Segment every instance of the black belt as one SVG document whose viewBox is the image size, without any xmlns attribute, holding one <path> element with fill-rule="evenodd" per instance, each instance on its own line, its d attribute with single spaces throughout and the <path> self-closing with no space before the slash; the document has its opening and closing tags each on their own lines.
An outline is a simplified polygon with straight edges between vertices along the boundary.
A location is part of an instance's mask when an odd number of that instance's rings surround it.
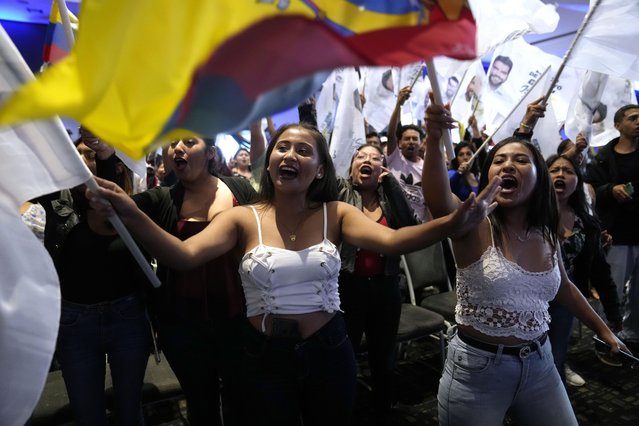
<svg viewBox="0 0 639 426">
<path fill-rule="evenodd" d="M 503 346 L 502 353 L 509 355 L 515 355 L 524 358 L 534 352 L 538 351 L 541 346 L 547 341 L 547 333 L 544 333 L 541 337 L 533 341 L 517 346 Z M 465 334 L 461 330 L 457 329 L 457 334 L 460 340 L 469 345 L 482 350 L 494 353 L 497 353 L 500 345 L 493 344 L 477 340 Z"/>
</svg>

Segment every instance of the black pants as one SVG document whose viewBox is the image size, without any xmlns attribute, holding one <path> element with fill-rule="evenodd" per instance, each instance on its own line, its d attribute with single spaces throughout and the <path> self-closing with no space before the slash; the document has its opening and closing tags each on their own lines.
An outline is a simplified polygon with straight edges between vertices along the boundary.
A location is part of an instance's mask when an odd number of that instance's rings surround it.
<svg viewBox="0 0 639 426">
<path fill-rule="evenodd" d="M 366 343 L 371 374 L 372 404 L 375 411 L 375 422 L 380 425 L 389 423 L 390 409 L 394 398 L 393 381 L 395 363 L 396 347 L 396 339 L 401 311 L 401 299 L 397 276 L 388 277 L 380 276 L 365 278 L 342 272 L 339 279 L 339 289 L 341 301 L 341 307 L 344 312 L 348 335 L 357 353 L 360 349 L 362 335 L 366 333 Z"/>
<path fill-rule="evenodd" d="M 224 426 L 233 426 L 241 424 L 242 403 L 240 393 L 242 342 L 242 327 L 246 319 L 241 315 L 233 319 L 192 321 L 162 319 L 158 321 L 158 331 L 160 346 L 178 380 L 186 398 L 189 421 L 192 426 L 205 425 L 221 425 L 220 410 L 220 393 L 222 393 L 224 420 Z M 220 387 L 220 378 L 222 382 L 222 391 Z"/>
<path fill-rule="evenodd" d="M 306 339 L 274 337 L 265 336 L 247 323 L 244 336 L 245 347 L 243 373 L 244 411 L 247 417 L 247 424 L 251 426 L 273 425 L 282 426 L 348 426 L 355 397 L 356 375 L 356 365 L 352 347 L 347 335 L 342 315 L 338 312 L 332 319 L 315 333 Z"/>
</svg>

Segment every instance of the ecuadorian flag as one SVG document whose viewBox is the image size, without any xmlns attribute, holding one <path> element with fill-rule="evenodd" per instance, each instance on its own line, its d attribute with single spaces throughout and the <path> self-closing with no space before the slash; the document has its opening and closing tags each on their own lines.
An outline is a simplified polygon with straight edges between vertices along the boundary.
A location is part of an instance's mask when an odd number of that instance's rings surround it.
<svg viewBox="0 0 639 426">
<path fill-rule="evenodd" d="M 411 0 L 185 0 L 178 2 L 171 0 L 84 0 L 81 6 L 82 25 L 73 52 L 17 92 L 0 107 L 0 125 L 58 114 L 75 118 L 102 138 L 133 157 L 140 158 L 152 144 L 189 132 L 210 135 L 244 127 L 252 120 L 289 108 L 313 92 L 333 68 L 343 66 L 374 65 L 400 65 L 441 55 L 468 60 L 475 57 L 475 24 L 466 0 L 441 0 L 434 2 Z M 427 10 L 424 3 L 436 3 Z"/>
<path fill-rule="evenodd" d="M 68 54 L 70 50 L 70 48 L 66 38 L 62 24 L 62 20 L 58 6 L 55 0 L 53 2 L 48 25 L 45 36 L 43 55 L 44 62 L 50 64 L 56 63 Z M 78 20 L 76 16 L 69 12 L 69 18 L 73 28 L 77 29 Z"/>
</svg>

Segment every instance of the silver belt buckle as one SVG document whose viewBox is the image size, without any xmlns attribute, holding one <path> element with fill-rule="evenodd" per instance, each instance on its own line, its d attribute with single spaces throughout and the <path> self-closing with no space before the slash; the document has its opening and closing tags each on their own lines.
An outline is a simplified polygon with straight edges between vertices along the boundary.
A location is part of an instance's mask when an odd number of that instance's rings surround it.
<svg viewBox="0 0 639 426">
<path fill-rule="evenodd" d="M 528 357 L 531 353 L 531 349 L 529 345 L 525 345 L 527 346 L 522 347 L 519 352 L 519 357 L 523 359 Z"/>
</svg>

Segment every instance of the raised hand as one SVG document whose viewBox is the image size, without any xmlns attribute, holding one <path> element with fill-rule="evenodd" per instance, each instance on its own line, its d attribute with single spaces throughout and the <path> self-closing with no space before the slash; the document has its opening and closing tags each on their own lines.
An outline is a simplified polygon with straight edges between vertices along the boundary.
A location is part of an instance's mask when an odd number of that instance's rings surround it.
<svg viewBox="0 0 639 426">
<path fill-rule="evenodd" d="M 427 142 L 439 143 L 444 129 L 451 129 L 457 127 L 457 122 L 452 118 L 449 105 L 444 106 L 436 104 L 434 101 L 433 92 L 429 93 L 430 102 L 426 110 L 425 121 L 427 132 Z"/>
<path fill-rule="evenodd" d="M 501 177 L 495 176 L 477 197 L 473 192 L 452 214 L 452 219 L 454 224 L 455 230 L 452 238 L 459 238 L 464 236 L 478 226 L 497 206 L 495 198 L 501 189 Z"/>
<path fill-rule="evenodd" d="M 544 96 L 539 98 L 528 104 L 526 112 L 522 120 L 519 128 L 519 132 L 524 133 L 530 133 L 533 129 L 539 119 L 545 116 L 546 106 L 546 101 Z"/>
<path fill-rule="evenodd" d="M 397 106 L 402 106 L 409 98 L 412 92 L 411 87 L 407 86 L 400 89 L 397 100 Z"/>
</svg>

